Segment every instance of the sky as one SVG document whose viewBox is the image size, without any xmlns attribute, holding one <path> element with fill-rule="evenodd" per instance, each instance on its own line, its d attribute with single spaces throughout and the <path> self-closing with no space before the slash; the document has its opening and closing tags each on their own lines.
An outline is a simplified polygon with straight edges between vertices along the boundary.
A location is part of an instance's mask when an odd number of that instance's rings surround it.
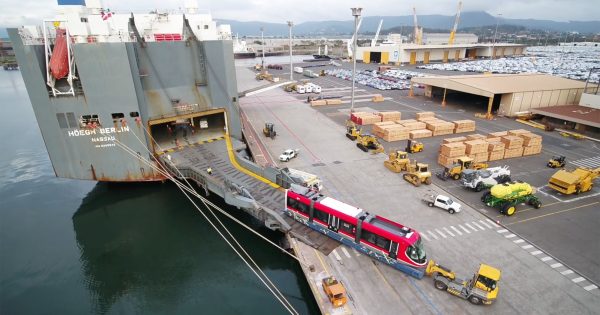
<svg viewBox="0 0 600 315">
<path fill-rule="evenodd" d="M 352 20 L 350 7 L 363 7 L 363 16 L 388 16 L 412 14 L 412 7 L 416 6 L 417 14 L 431 14 L 452 15 L 456 13 L 458 1 L 452 0 L 403 1 L 383 0 L 326 0 L 322 1 L 292 0 L 202 0 L 197 2 L 201 10 L 210 12 L 215 19 L 230 19 L 242 21 L 260 21 L 280 23 L 291 20 L 297 24 L 308 21 L 337 20 Z M 493 15 L 500 14 L 505 18 L 534 19 L 543 19 L 559 21 L 575 20 L 579 21 L 600 20 L 600 0 L 463 0 L 463 11 L 485 11 Z M 0 0 L 0 26 L 15 26 L 39 23 L 42 19 L 52 17 L 57 7 L 57 0 Z M 151 9 L 176 9 L 183 6 L 184 0 L 171 1 L 159 0 L 102 0 L 103 6 L 117 12 L 142 12 Z"/>
</svg>

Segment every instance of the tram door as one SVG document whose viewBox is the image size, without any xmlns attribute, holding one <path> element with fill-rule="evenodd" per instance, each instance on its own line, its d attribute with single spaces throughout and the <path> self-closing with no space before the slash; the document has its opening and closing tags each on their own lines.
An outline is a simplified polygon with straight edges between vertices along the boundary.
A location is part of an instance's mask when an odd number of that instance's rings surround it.
<svg viewBox="0 0 600 315">
<path fill-rule="evenodd" d="M 389 256 L 394 259 L 397 257 L 398 243 L 396 242 L 391 242 L 390 250 L 389 252 Z"/>
<path fill-rule="evenodd" d="M 328 224 L 329 228 L 330 229 L 334 231 L 338 231 L 339 225 L 339 219 L 336 217 L 332 215 L 330 215 L 328 220 Z"/>
</svg>

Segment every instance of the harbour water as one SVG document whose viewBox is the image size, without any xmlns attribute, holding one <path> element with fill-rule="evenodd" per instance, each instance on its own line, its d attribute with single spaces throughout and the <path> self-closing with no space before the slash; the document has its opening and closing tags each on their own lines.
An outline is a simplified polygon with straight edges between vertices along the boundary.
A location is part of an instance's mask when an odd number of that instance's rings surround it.
<svg viewBox="0 0 600 315">
<path fill-rule="evenodd" d="M 218 235 L 179 190 L 170 183 L 130 184 L 110 184 L 55 178 L 20 72 L 0 71 L 0 129 L 2 148 L 0 161 L 0 314 L 265 314 L 285 314 L 285 310 L 264 286 Z M 317 314 L 318 308 L 298 264 L 249 232 L 224 218 L 225 223 L 300 314 Z M 228 210 L 276 242 L 282 235 L 264 229 L 233 207 Z"/>
</svg>

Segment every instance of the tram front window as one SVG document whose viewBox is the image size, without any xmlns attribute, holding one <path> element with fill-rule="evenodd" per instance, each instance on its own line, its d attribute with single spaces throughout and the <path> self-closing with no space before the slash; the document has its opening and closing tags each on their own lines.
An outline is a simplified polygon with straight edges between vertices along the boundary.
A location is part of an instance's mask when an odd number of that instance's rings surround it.
<svg viewBox="0 0 600 315">
<path fill-rule="evenodd" d="M 415 243 L 407 248 L 406 253 L 408 257 L 412 260 L 417 263 L 425 263 L 426 259 L 426 255 L 421 239 L 419 238 Z"/>
</svg>

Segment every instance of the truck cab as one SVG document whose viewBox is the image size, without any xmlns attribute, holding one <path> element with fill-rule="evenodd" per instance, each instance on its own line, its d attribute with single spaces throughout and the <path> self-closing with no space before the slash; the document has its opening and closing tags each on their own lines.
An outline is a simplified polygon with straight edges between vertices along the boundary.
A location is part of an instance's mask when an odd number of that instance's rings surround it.
<svg viewBox="0 0 600 315">
<path fill-rule="evenodd" d="M 451 214 L 457 213 L 461 211 L 461 206 L 459 203 L 455 202 L 450 198 L 446 196 L 442 195 L 425 195 L 424 200 L 428 205 L 430 207 L 437 207 L 443 209 L 447 211 Z"/>
<path fill-rule="evenodd" d="M 343 285 L 336 280 L 333 276 L 322 279 L 322 286 L 329 300 L 334 307 L 340 307 L 347 303 L 346 291 Z"/>
</svg>

